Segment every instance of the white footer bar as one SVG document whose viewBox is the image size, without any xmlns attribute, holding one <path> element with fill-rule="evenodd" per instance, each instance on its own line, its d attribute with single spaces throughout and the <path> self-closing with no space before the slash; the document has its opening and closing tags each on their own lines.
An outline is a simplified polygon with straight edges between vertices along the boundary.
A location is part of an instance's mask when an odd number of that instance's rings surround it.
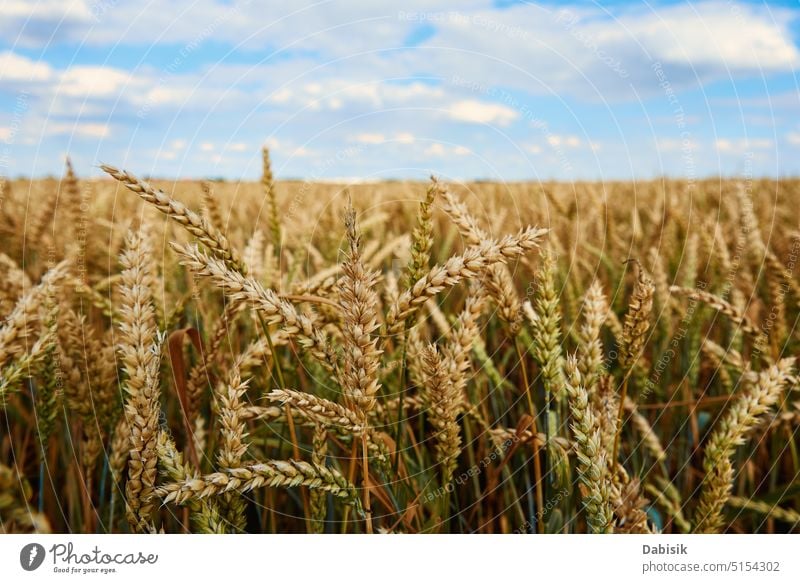
<svg viewBox="0 0 800 583">
<path fill-rule="evenodd" d="M 0 571 L 3 581 L 101 581 L 126 582 L 159 581 L 224 582 L 247 576 L 263 581 L 284 581 L 337 583 L 373 580 L 381 583 L 437 581 L 491 582 L 556 577 L 563 581 L 591 580 L 622 582 L 631 581 L 800 581 L 800 537 L 793 535 L 595 536 L 579 535 L 459 535 L 387 535 L 383 536 L 237 535 L 218 536 L 182 535 L 47 535 L 0 535 Z"/>
</svg>

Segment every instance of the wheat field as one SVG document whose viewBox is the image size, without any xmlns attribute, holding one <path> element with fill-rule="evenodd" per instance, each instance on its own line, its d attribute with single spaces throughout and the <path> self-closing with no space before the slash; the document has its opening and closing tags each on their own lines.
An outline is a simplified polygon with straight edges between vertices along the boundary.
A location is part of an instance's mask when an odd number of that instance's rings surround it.
<svg viewBox="0 0 800 583">
<path fill-rule="evenodd" d="M 136 533 L 631 533 L 798 532 L 800 528 L 800 380 L 797 375 L 800 235 L 796 205 L 800 182 L 739 179 L 624 183 L 448 183 L 443 180 L 348 185 L 274 180 L 266 150 L 262 182 L 143 181 L 126 170 L 103 165 L 104 179 L 80 179 L 69 163 L 61 179 L 0 182 L 0 400 L 0 528 L 3 532 Z"/>
</svg>

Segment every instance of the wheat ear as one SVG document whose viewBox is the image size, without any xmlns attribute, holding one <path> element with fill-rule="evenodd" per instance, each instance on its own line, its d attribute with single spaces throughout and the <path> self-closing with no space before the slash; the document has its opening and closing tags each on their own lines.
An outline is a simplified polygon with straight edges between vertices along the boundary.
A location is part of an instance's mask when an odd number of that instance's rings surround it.
<svg viewBox="0 0 800 583">
<path fill-rule="evenodd" d="M 342 315 L 344 345 L 343 349 L 342 386 L 347 404 L 362 420 L 366 420 L 367 414 L 375 407 L 377 394 L 380 387 L 377 374 L 380 364 L 381 352 L 375 332 L 379 327 L 377 316 L 379 300 L 375 288 L 377 274 L 366 270 L 362 261 L 360 251 L 360 236 L 357 229 L 355 210 L 351 207 L 346 211 L 345 220 L 349 253 L 343 265 L 343 276 L 339 290 L 339 305 Z"/>
<path fill-rule="evenodd" d="M 695 533 L 718 533 L 723 527 L 722 509 L 730 497 L 734 476 L 734 471 L 731 458 L 737 447 L 743 443 L 746 435 L 778 401 L 792 373 L 794 358 L 780 360 L 781 361 L 759 374 L 756 383 L 748 383 L 741 395 L 735 400 L 714 428 L 705 448 L 704 467 L 706 475 L 701 486 L 700 500 L 695 516 Z"/>
<path fill-rule="evenodd" d="M 436 266 L 414 283 L 409 290 L 404 291 L 390 309 L 385 319 L 390 333 L 397 333 L 402 329 L 406 320 L 429 299 L 446 289 L 466 279 L 473 279 L 483 274 L 488 267 L 520 256 L 539 245 L 541 239 L 548 230 L 529 227 L 516 234 L 504 237 L 498 241 L 486 240 L 475 246 L 469 247 L 462 255 L 452 257 L 441 266 Z"/>
<path fill-rule="evenodd" d="M 311 489 L 309 499 L 309 505 L 311 509 L 311 532 L 319 534 L 324 532 L 326 515 L 327 515 L 327 494 L 324 490 L 318 489 Z M 327 431 L 323 425 L 317 424 L 314 429 L 312 447 L 312 464 L 318 467 L 326 467 L 327 445 Z"/>
<path fill-rule="evenodd" d="M 281 243 L 281 232 L 277 201 L 275 190 L 275 186 L 269 151 L 267 147 L 262 147 L 262 184 L 269 206 L 269 222 L 271 242 L 276 253 L 280 253 Z"/>
<path fill-rule="evenodd" d="M 577 446 L 577 451 L 579 478 L 582 486 L 582 496 L 585 509 L 587 523 L 593 533 L 607 533 L 612 531 L 612 511 L 609 499 L 606 454 L 602 449 L 600 429 L 589 403 L 588 393 L 581 380 L 576 358 L 568 355 L 565 367 L 566 387 L 571 415 L 573 420 L 572 429 Z"/>
<path fill-rule="evenodd" d="M 226 383 L 220 384 L 217 396 L 220 412 L 220 421 L 222 438 L 217 458 L 219 467 L 224 470 L 230 470 L 240 467 L 248 446 L 245 440 L 246 436 L 246 427 L 244 419 L 244 405 L 241 399 L 247 389 L 247 382 L 241 380 L 239 362 L 235 362 L 233 367 Z M 244 500 L 236 491 L 222 495 L 221 511 L 235 532 L 243 532 L 246 526 L 246 505 Z"/>
<path fill-rule="evenodd" d="M 427 407 L 428 417 L 436 431 L 435 438 L 436 461 L 441 464 L 443 485 L 448 484 L 452 478 L 461 449 L 461 442 L 460 431 L 457 421 L 457 416 L 461 407 L 462 398 L 451 379 L 451 374 L 442 358 L 432 344 L 423 349 L 421 357 L 421 371 L 424 389 L 423 398 Z"/>
<path fill-rule="evenodd" d="M 201 184 L 204 206 L 210 225 L 218 229 L 220 233 L 225 234 L 225 226 L 213 188 L 210 182 L 204 180 Z"/>
<path fill-rule="evenodd" d="M 126 512 L 129 523 L 136 531 L 145 532 L 152 531 L 153 496 L 157 470 L 157 458 L 156 447 L 160 408 L 159 372 L 162 338 L 155 325 L 155 314 L 147 283 L 151 261 L 150 250 L 146 240 L 138 232 L 129 236 L 121 260 L 123 266 L 121 292 L 123 307 L 120 327 L 121 341 L 119 351 L 127 379 L 125 386 L 126 395 L 124 408 L 126 420 L 130 430 L 130 457 L 128 463 L 128 480 L 126 484 Z"/>
<path fill-rule="evenodd" d="M 533 344 L 533 355 L 540 367 L 543 382 L 547 393 L 559 397 L 563 392 L 563 357 L 561 349 L 561 335 L 560 330 L 561 314 L 555 287 L 555 258 L 552 252 L 547 252 L 542 255 L 542 262 L 536 277 L 538 284 L 535 291 L 534 306 L 526 302 L 523 309 L 534 333 Z"/>
<path fill-rule="evenodd" d="M 523 318 L 521 302 L 515 289 L 511 273 L 507 265 L 495 265 L 488 269 L 484 283 L 489 294 L 497 304 L 499 317 L 508 324 L 512 336 L 516 335 L 521 328 Z M 450 219 L 457 227 L 460 234 L 469 245 L 477 245 L 482 241 L 490 238 L 487 232 L 482 229 L 463 203 L 457 200 L 450 190 L 444 189 L 442 194 L 443 200 L 443 209 Z"/>
<path fill-rule="evenodd" d="M 127 172 L 108 165 L 101 165 L 102 170 L 123 184 L 145 201 L 176 222 L 180 224 L 190 233 L 196 237 L 217 256 L 233 269 L 246 274 L 246 268 L 226 237 L 209 223 L 204 217 L 189 209 L 182 203 L 174 199 L 162 191 L 141 180 Z"/>
<path fill-rule="evenodd" d="M 706 304 L 715 310 L 726 316 L 745 333 L 757 339 L 761 338 L 761 332 L 755 324 L 744 314 L 742 310 L 720 297 L 704 290 L 675 286 L 671 286 L 669 291 L 673 294 L 682 295 L 694 301 L 698 301 Z"/>
<path fill-rule="evenodd" d="M 736 508 L 749 510 L 785 522 L 792 524 L 800 524 L 800 512 L 790 508 L 784 508 L 771 503 L 740 497 L 731 496 L 726 503 L 730 506 Z"/>
<path fill-rule="evenodd" d="M 432 176 L 425 198 L 419 205 L 417 217 L 417 223 L 412 233 L 411 258 L 407 267 L 404 283 L 408 288 L 429 270 L 430 254 L 433 243 L 433 233 L 432 206 L 435 200 L 443 191 L 442 187 L 436 178 Z"/>
<path fill-rule="evenodd" d="M 584 301 L 583 310 L 583 322 L 580 327 L 578 334 L 579 341 L 578 354 L 579 371 L 587 391 L 593 393 L 596 382 L 603 370 L 603 349 L 600 334 L 608 312 L 608 306 L 600 282 L 595 280 L 587 291 Z"/>
<path fill-rule="evenodd" d="M 260 487 L 294 487 L 303 486 L 324 490 L 348 503 L 358 505 L 359 497 L 355 487 L 335 469 L 319 466 L 296 460 L 270 460 L 225 471 L 204 475 L 197 478 L 177 481 L 160 487 L 157 492 L 163 497 L 165 502 L 173 502 L 183 504 L 193 499 L 202 499 L 233 491 L 244 493 Z"/>
<path fill-rule="evenodd" d="M 23 352 L 24 346 L 20 341 L 27 336 L 35 325 L 39 323 L 39 314 L 41 307 L 45 305 L 47 296 L 62 279 L 66 278 L 69 262 L 65 261 L 55 266 L 46 273 L 38 285 L 28 291 L 20 298 L 0 329 L 0 367 L 4 367 L 10 360 Z"/>
<path fill-rule="evenodd" d="M 638 268 L 638 274 L 624 320 L 622 335 L 622 345 L 620 349 L 620 364 L 624 370 L 629 371 L 642 355 L 646 341 L 647 333 L 650 327 L 650 318 L 652 310 L 655 286 L 652 280 L 638 261 L 634 260 Z"/>
<path fill-rule="evenodd" d="M 197 478 L 198 474 L 184 460 L 182 454 L 178 452 L 172 439 L 166 431 L 160 431 L 158 436 L 157 451 L 163 477 L 175 481 L 185 481 Z M 210 498 L 202 500 L 191 500 L 187 503 L 191 510 L 191 519 L 196 532 L 207 534 L 223 534 L 229 531 L 226 522 L 221 516 L 215 499 Z"/>
<path fill-rule="evenodd" d="M 287 404 L 308 420 L 324 427 L 332 427 L 356 435 L 361 435 L 365 430 L 364 421 L 361 415 L 351 409 L 336 403 L 308 393 L 292 390 L 275 389 L 266 396 L 272 401 Z"/>
<path fill-rule="evenodd" d="M 314 356 L 329 370 L 334 370 L 336 363 L 336 357 L 325 336 L 314 324 L 311 318 L 298 312 L 292 304 L 285 300 L 280 299 L 274 291 L 265 288 L 259 283 L 230 268 L 223 262 L 201 252 L 196 246 L 190 245 L 181 246 L 173 243 L 172 247 L 182 256 L 182 263 L 190 269 L 196 276 L 207 278 L 226 293 L 231 300 L 245 302 L 263 315 L 267 324 L 278 324 L 289 337 L 294 339 Z"/>
</svg>

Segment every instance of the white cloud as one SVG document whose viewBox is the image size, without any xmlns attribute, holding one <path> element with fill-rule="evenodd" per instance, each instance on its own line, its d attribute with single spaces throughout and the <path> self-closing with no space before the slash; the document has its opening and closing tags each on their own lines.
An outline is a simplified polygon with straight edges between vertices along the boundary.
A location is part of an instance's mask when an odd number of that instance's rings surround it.
<svg viewBox="0 0 800 583">
<path fill-rule="evenodd" d="M 452 104 L 448 109 L 449 114 L 454 120 L 483 124 L 496 124 L 502 126 L 508 125 L 519 117 L 519 113 L 513 109 L 499 104 L 485 102 L 474 100 L 464 100 Z"/>
<path fill-rule="evenodd" d="M 68 135 L 84 137 L 103 138 L 107 137 L 111 131 L 107 124 L 97 123 L 75 123 L 49 122 L 45 128 L 45 133 L 52 135 Z"/>
<path fill-rule="evenodd" d="M 661 138 L 656 141 L 657 150 L 664 153 L 681 152 L 690 152 L 698 150 L 700 147 L 699 143 L 695 140 L 690 138 L 683 139 L 669 138 Z"/>
<path fill-rule="evenodd" d="M 385 136 L 380 133 L 362 133 L 355 136 L 355 141 L 366 144 L 379 144 L 385 142 Z"/>
<path fill-rule="evenodd" d="M 712 1 L 661 7 L 647 15 L 635 13 L 627 17 L 623 16 L 620 21 L 634 37 L 640 40 L 655 60 L 696 66 L 713 65 L 721 71 L 728 70 L 748 69 L 759 72 L 763 70 L 792 70 L 800 61 L 800 54 L 792 39 L 789 27 L 790 16 L 783 10 L 766 11 L 762 8 L 729 1 Z"/>
<path fill-rule="evenodd" d="M 761 138 L 750 139 L 744 138 L 731 139 L 725 138 L 720 138 L 715 141 L 715 146 L 718 152 L 723 153 L 742 153 L 753 150 L 768 150 L 772 148 L 774 144 L 772 140 Z"/>
<path fill-rule="evenodd" d="M 443 158 L 451 156 L 465 156 L 471 154 L 472 150 L 464 146 L 460 146 L 448 147 L 440 143 L 433 143 L 423 150 L 424 155 Z"/>
<path fill-rule="evenodd" d="M 10 51 L 5 51 L 0 54 L 0 84 L 4 82 L 27 81 L 46 81 L 50 79 L 53 72 L 51 67 L 47 63 L 34 61 L 26 57 L 18 55 Z"/>
<path fill-rule="evenodd" d="M 72 97 L 106 98 L 116 96 L 119 92 L 131 79 L 130 73 L 114 68 L 99 66 L 74 66 L 61 73 L 60 82 L 56 90 L 62 95 Z"/>
<path fill-rule="evenodd" d="M 184 139 L 175 139 L 170 143 L 170 147 L 174 150 L 179 151 L 184 149 L 187 145 L 187 141 Z"/>
<path fill-rule="evenodd" d="M 583 143 L 577 136 L 569 135 L 563 135 L 551 134 L 547 136 L 547 141 L 550 146 L 556 147 L 568 147 L 573 149 L 582 147 Z"/>
<path fill-rule="evenodd" d="M 395 135 L 394 140 L 402 144 L 410 144 L 415 141 L 415 137 L 412 133 L 406 132 L 402 132 Z"/>
<path fill-rule="evenodd" d="M 200 144 L 200 150 L 204 152 L 213 152 L 215 149 L 214 144 L 210 142 L 205 142 Z"/>
<path fill-rule="evenodd" d="M 283 104 L 288 102 L 293 97 L 294 93 L 289 89 L 285 87 L 283 87 L 271 93 L 270 100 L 275 103 Z"/>
<path fill-rule="evenodd" d="M 442 157 L 446 155 L 447 151 L 443 145 L 439 143 L 433 143 L 424 150 L 424 154 L 430 156 Z"/>
<path fill-rule="evenodd" d="M 314 155 L 313 151 L 305 147 L 300 146 L 293 149 L 292 154 L 293 157 L 308 157 Z"/>
<path fill-rule="evenodd" d="M 100 13 L 99 8 L 109 2 L 96 1 L 93 6 L 98 9 L 94 14 L 86 1 L 78 0 L 38 0 L 34 2 L 26 0 L 6 0 L 0 4 L 0 33 L 6 38 L 13 38 L 18 43 L 25 46 L 42 46 L 66 35 L 71 36 L 77 34 L 82 30 L 86 32 Z"/>
<path fill-rule="evenodd" d="M 232 143 L 228 145 L 226 149 L 230 151 L 237 152 L 245 152 L 250 149 L 247 143 L 240 142 L 235 142 L 237 143 Z"/>
</svg>

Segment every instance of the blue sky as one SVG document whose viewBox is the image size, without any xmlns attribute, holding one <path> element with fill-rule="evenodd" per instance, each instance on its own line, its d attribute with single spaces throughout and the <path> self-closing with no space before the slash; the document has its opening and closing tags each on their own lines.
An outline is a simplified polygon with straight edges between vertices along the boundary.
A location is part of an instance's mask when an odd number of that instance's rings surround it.
<svg viewBox="0 0 800 583">
<path fill-rule="evenodd" d="M 116 164 L 139 174 L 172 177 L 256 178 L 260 171 L 260 146 L 269 145 L 277 175 L 284 178 L 423 178 L 433 172 L 447 179 L 641 179 L 662 175 L 700 177 L 719 174 L 773 176 L 800 175 L 800 95 L 795 71 L 800 63 L 800 9 L 796 3 L 719 0 L 696 2 L 566 2 L 464 1 L 353 2 L 340 0 L 287 3 L 246 1 L 124 2 L 117 0 L 31 2 L 0 0 L 0 175 L 60 174 L 68 152 L 82 175 L 96 175 L 98 162 Z"/>
</svg>

